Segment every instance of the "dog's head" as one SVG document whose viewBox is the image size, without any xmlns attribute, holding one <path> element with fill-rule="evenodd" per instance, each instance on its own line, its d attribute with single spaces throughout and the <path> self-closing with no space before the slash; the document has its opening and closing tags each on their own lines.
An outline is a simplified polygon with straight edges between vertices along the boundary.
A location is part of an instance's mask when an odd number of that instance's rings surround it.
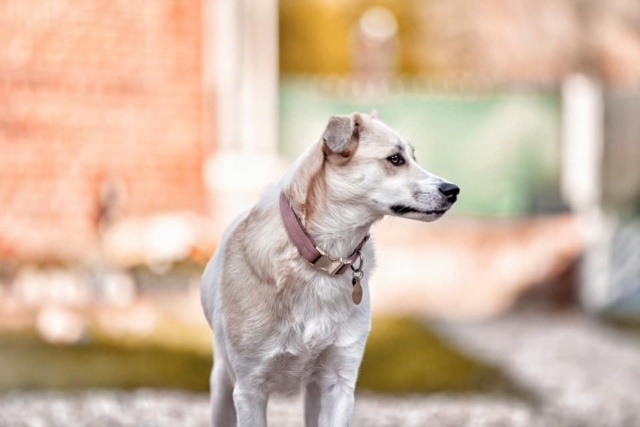
<svg viewBox="0 0 640 427">
<path fill-rule="evenodd" d="M 371 115 L 355 113 L 351 115 L 331 117 L 322 138 L 322 149 L 324 153 L 327 178 L 334 194 L 345 202 L 350 201 L 367 204 L 375 215 L 389 215 L 400 216 L 423 221 L 433 221 L 439 218 L 455 203 L 460 190 L 457 186 L 421 168 L 416 161 L 412 146 L 380 120 L 375 113 Z"/>
</svg>

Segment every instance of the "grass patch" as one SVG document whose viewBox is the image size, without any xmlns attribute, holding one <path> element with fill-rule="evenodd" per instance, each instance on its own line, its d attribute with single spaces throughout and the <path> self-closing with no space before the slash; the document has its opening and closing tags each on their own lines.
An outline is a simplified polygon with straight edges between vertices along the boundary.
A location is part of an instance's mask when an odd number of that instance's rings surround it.
<svg viewBox="0 0 640 427">
<path fill-rule="evenodd" d="M 463 392 L 515 392 L 517 388 L 500 370 L 490 365 L 464 353 L 444 341 L 424 324 L 410 317 L 378 317 L 373 320 L 372 330 L 369 337 L 360 371 L 357 389 L 391 393 Z"/>
<path fill-rule="evenodd" d="M 170 387 L 198 391 L 208 390 L 208 380 L 212 357 L 189 351 L 176 350 L 153 346 L 125 347 L 109 343 L 90 342 L 76 345 L 54 345 L 46 343 L 34 335 L 0 337 L 0 392 L 12 389 L 52 388 L 73 389 L 90 387 L 101 388 Z"/>
<path fill-rule="evenodd" d="M 0 337 L 0 390 L 44 388 L 76 389 L 83 388 L 125 388 L 148 387 L 178 388 L 194 391 L 207 391 L 212 360 L 208 332 L 183 323 L 162 319 L 156 332 L 138 337 L 133 334 L 126 334 L 119 337 L 110 336 L 94 327 L 86 343 L 70 345 L 55 345 L 44 342 L 32 331 Z M 516 386 L 499 370 L 449 345 L 420 321 L 409 317 L 376 317 L 374 321 L 361 368 L 357 389 L 388 393 L 469 392 L 505 392 L 512 395 L 521 394 Z"/>
</svg>

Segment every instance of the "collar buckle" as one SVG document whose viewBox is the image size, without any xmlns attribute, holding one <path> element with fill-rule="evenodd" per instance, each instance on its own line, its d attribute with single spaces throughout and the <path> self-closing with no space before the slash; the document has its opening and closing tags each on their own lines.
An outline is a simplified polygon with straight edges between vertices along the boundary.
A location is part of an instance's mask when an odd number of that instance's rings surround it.
<svg viewBox="0 0 640 427">
<path fill-rule="evenodd" d="M 340 257 L 336 258 L 332 257 L 321 249 L 316 246 L 316 250 L 320 253 L 320 257 L 319 257 L 314 261 L 310 263 L 317 268 L 324 271 L 330 275 L 336 275 L 341 274 L 344 267 L 352 264 L 352 261 L 349 259 L 344 259 Z"/>
</svg>

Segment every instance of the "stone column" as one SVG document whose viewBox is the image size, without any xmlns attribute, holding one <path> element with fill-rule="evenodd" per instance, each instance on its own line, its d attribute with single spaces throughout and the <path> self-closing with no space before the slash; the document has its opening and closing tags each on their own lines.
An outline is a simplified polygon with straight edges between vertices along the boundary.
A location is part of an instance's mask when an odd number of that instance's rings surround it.
<svg viewBox="0 0 640 427">
<path fill-rule="evenodd" d="M 640 144 L 640 93 L 606 90 L 595 80 L 582 76 L 573 76 L 563 84 L 563 193 L 565 199 L 582 221 L 586 243 L 585 253 L 581 265 L 580 298 L 587 309 L 617 317 L 640 319 Z"/>
<path fill-rule="evenodd" d="M 205 179 L 211 199 L 213 217 L 223 229 L 237 215 L 254 204 L 267 184 L 276 181 L 285 169 L 278 155 L 277 131 L 278 117 L 278 15 L 277 0 L 205 0 L 205 83 L 211 90 L 210 94 L 216 117 L 217 147 L 205 167 Z"/>
</svg>

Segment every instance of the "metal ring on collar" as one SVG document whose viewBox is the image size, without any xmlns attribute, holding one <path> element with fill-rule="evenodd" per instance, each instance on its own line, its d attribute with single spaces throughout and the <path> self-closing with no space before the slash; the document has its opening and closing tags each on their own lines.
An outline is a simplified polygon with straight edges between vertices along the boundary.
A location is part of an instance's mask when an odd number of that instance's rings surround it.
<svg viewBox="0 0 640 427">
<path fill-rule="evenodd" d="M 353 262 L 352 262 L 350 266 L 354 273 L 358 272 L 362 272 L 362 271 L 364 264 L 364 259 L 362 255 L 361 250 L 357 250 L 357 255 Z M 358 267 L 354 267 L 356 260 L 359 260 L 359 264 Z"/>
</svg>

